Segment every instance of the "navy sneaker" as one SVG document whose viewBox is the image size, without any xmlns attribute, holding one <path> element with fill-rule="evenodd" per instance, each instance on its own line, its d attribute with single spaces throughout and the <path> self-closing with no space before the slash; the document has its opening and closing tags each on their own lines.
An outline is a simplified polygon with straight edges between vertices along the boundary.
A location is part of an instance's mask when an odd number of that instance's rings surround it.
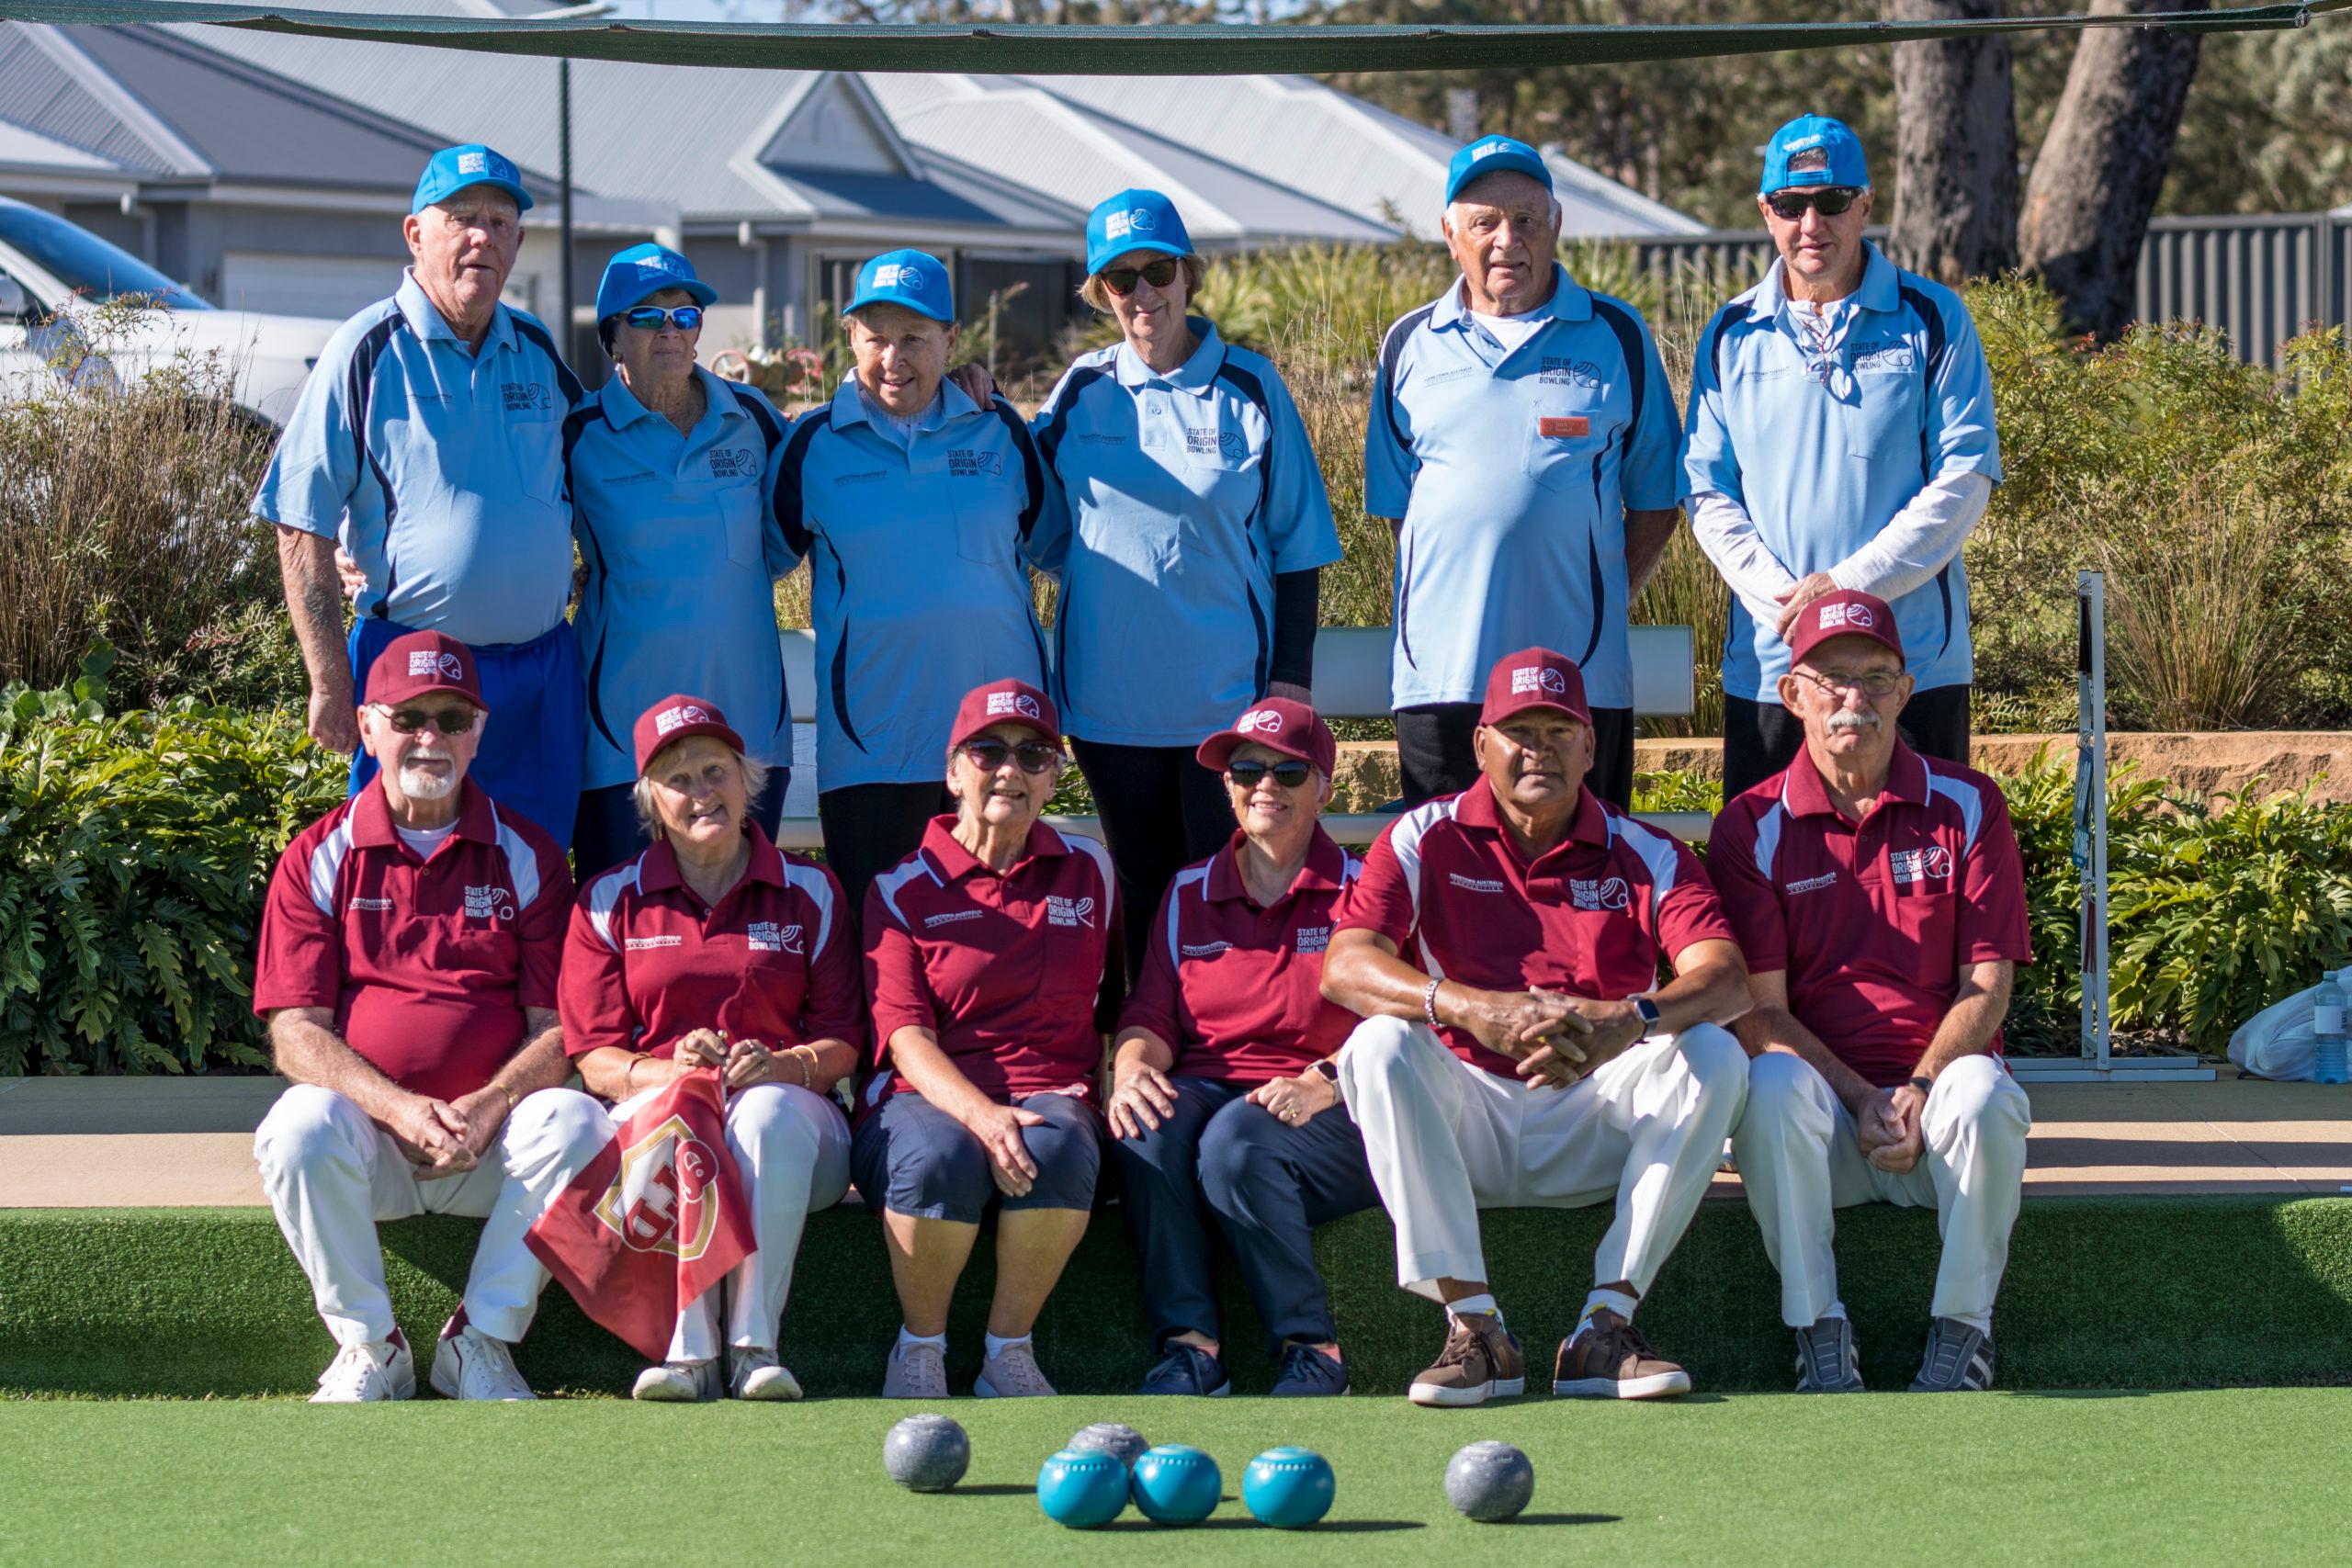
<svg viewBox="0 0 2352 1568">
<path fill-rule="evenodd" d="M 1224 1396 L 1229 1393 L 1229 1380 L 1219 1358 L 1200 1348 L 1172 1341 L 1165 1347 L 1164 1358 L 1150 1370 L 1137 1392 L 1148 1395 Z"/>
<path fill-rule="evenodd" d="M 1349 1374 L 1343 1357 L 1336 1358 L 1305 1343 L 1294 1341 L 1285 1346 L 1277 1380 L 1271 1392 L 1275 1396 L 1304 1397 L 1345 1395 L 1350 1393 Z"/>
</svg>

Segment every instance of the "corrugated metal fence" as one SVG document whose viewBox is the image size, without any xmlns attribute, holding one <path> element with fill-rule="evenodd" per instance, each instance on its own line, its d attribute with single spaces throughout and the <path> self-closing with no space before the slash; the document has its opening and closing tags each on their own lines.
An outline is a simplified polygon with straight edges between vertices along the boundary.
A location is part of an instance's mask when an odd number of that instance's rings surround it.
<svg viewBox="0 0 2352 1568">
<path fill-rule="evenodd" d="M 2143 321 L 2190 320 L 2220 328 L 2242 359 L 2276 365 L 2283 344 L 2313 325 L 2340 326 L 2352 320 L 2352 214 L 2318 214 L 2162 218 L 2152 221 L 2140 260 L 2136 312 Z M 1772 257 L 1769 239 L 1762 231 L 1713 231 L 1697 235 L 1637 241 L 1634 247 L 1644 267 L 1657 274 L 1691 265 L 1729 280 L 1759 277 Z"/>
</svg>

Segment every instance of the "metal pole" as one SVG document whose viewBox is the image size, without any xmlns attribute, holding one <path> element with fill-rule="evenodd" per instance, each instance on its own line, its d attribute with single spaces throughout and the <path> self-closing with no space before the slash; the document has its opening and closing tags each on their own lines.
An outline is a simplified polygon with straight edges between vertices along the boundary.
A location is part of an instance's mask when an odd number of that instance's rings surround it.
<svg viewBox="0 0 2352 1568">
<path fill-rule="evenodd" d="M 559 290 L 561 324 L 557 337 L 566 362 L 573 362 L 579 357 L 574 351 L 573 185 L 571 127 L 571 62 L 568 56 L 559 59 L 559 123 L 560 197 Z"/>
<path fill-rule="evenodd" d="M 2108 773 L 2103 573 L 2087 570 L 2078 572 L 2078 720 L 2075 853 L 2081 884 L 2080 925 L 2082 946 L 2081 1055 L 2105 1072 L 2110 1065 Z"/>
</svg>

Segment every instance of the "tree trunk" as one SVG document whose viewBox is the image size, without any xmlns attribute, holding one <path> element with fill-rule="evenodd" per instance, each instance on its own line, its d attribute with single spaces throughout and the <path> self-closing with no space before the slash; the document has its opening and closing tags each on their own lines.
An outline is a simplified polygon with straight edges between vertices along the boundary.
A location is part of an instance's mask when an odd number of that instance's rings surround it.
<svg viewBox="0 0 2352 1568">
<path fill-rule="evenodd" d="M 2011 45 L 2007 36 L 1900 43 L 1894 48 L 1893 71 L 1898 121 L 1890 254 L 1899 265 L 1954 287 L 1973 277 L 1996 275 L 2016 266 L 2018 190 L 2017 134 L 2013 103 Z M 2005 15 L 2004 0 L 1886 0 L 1884 14 L 1888 20 L 1983 18 Z"/>
<path fill-rule="evenodd" d="M 2138 262 L 2150 216 L 2163 185 L 2198 60 L 2201 34 L 2132 28 L 2086 30 L 2078 41 L 2060 103 L 2032 170 L 2018 232 L 2023 263 L 2058 294 L 2068 327 L 2109 341 L 2121 334 L 2133 318 Z M 2158 10 L 2207 8 L 2208 0 L 2093 0 L 2093 13 L 2114 15 Z"/>
</svg>

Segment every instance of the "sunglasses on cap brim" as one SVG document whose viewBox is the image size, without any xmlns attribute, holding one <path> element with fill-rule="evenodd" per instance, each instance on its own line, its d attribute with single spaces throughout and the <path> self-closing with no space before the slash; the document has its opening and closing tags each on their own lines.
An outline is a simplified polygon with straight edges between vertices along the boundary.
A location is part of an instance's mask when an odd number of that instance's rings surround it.
<svg viewBox="0 0 2352 1568">
<path fill-rule="evenodd" d="M 1824 216 L 1838 216 L 1849 210 L 1864 193 L 1857 187 L 1826 186 L 1816 188 L 1777 191 L 1766 198 L 1774 214 L 1782 220 L 1792 221 L 1801 219 L 1808 208 L 1818 209 Z"/>
</svg>

